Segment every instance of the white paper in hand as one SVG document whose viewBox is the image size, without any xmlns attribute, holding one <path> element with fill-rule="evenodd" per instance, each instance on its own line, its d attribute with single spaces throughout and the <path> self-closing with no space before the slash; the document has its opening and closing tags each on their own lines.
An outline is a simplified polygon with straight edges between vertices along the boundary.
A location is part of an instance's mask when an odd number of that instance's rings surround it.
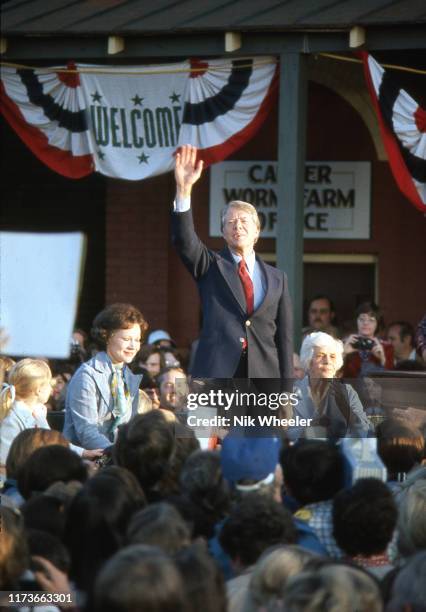
<svg viewBox="0 0 426 612">
<path fill-rule="evenodd" d="M 67 358 L 70 353 L 70 343 L 76 315 L 80 279 L 83 267 L 83 258 L 85 239 L 82 233 L 34 233 L 0 232 L 0 326 L 6 341 L 0 352 L 11 355 L 58 358 Z"/>
</svg>

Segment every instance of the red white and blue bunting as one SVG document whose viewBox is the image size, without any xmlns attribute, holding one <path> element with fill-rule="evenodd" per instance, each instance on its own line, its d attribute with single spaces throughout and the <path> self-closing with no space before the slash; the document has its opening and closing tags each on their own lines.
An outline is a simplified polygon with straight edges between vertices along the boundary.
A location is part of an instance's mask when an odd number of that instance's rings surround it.
<svg viewBox="0 0 426 612">
<path fill-rule="evenodd" d="M 52 169 L 67 177 L 79 178 L 96 171 L 111 177 L 138 180 L 166 172 L 173 168 L 175 151 L 181 144 L 189 143 L 198 147 L 206 165 L 223 160 L 248 141 L 262 124 L 275 100 L 277 92 L 277 68 L 275 59 L 262 57 L 234 60 L 185 61 L 177 64 L 136 67 L 120 67 L 76 65 L 38 69 L 19 68 L 2 66 L 0 89 L 1 111 L 14 130 L 39 159 Z"/>
<path fill-rule="evenodd" d="M 400 88 L 395 78 L 389 72 L 384 70 L 368 53 L 362 52 L 366 81 L 377 114 L 382 136 L 394 177 L 402 193 L 420 210 L 426 213 L 426 113 L 406 91 Z"/>
</svg>

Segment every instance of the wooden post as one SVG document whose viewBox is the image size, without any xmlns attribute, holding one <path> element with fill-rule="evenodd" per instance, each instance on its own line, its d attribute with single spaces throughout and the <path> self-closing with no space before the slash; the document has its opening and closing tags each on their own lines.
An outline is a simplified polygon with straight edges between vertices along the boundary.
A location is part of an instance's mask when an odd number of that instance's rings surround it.
<svg viewBox="0 0 426 612">
<path fill-rule="evenodd" d="M 279 126 L 278 143 L 278 177 L 277 194 L 278 198 L 276 251 L 277 255 L 277 267 L 287 273 L 294 312 L 294 347 L 297 352 L 300 348 L 303 313 L 303 240 L 304 218 L 304 175 L 306 140 L 307 80 L 307 56 L 300 53 L 290 52 L 280 54 Z"/>
</svg>

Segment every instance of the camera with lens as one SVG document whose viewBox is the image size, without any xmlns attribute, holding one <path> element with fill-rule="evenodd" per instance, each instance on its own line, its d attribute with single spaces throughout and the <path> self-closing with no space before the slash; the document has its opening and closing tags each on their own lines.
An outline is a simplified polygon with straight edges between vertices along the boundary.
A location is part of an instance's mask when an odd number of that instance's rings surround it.
<svg viewBox="0 0 426 612">
<path fill-rule="evenodd" d="M 76 364 L 82 364 L 86 359 L 86 355 L 84 350 L 81 346 L 78 341 L 72 339 L 71 341 L 69 362 Z"/>
<path fill-rule="evenodd" d="M 369 351 L 371 351 L 375 344 L 374 340 L 365 337 L 359 336 L 357 336 L 357 338 L 356 342 L 352 343 L 351 342 L 352 347 L 358 350 Z"/>
</svg>

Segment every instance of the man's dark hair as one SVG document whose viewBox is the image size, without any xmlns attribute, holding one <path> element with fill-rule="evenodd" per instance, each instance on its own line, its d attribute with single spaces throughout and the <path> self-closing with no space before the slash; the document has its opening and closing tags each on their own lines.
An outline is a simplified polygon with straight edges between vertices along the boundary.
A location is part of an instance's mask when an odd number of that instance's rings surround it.
<svg viewBox="0 0 426 612">
<path fill-rule="evenodd" d="M 335 314 L 335 307 L 334 303 L 328 295 L 322 294 L 315 294 L 310 300 L 308 304 L 308 310 L 311 306 L 312 302 L 316 301 L 317 300 L 327 300 L 329 304 L 330 312 L 334 312 Z"/>
<path fill-rule="evenodd" d="M 182 505 L 177 504 L 179 510 L 183 511 L 184 516 L 190 518 L 194 525 L 194 535 L 202 535 L 207 538 L 213 537 L 215 524 L 223 519 L 229 509 L 231 494 L 228 482 L 223 478 L 220 458 L 220 454 L 210 451 L 198 451 L 191 454 L 184 464 L 180 477 Z"/>
<path fill-rule="evenodd" d="M 333 503 L 333 533 L 339 547 L 350 556 L 362 555 L 367 556 L 384 553 L 384 552 L 392 537 L 396 524 L 398 513 L 391 491 L 386 484 L 377 479 L 371 478 L 359 479 L 351 488 L 340 491 L 335 497 Z"/>
<path fill-rule="evenodd" d="M 224 524 L 219 537 L 220 543 L 227 554 L 234 560 L 238 560 L 245 567 L 252 565 L 268 547 L 278 544 L 290 544 L 296 542 L 296 531 L 291 514 L 285 507 L 268 496 L 261 495 L 257 493 L 252 493 L 245 496 L 233 509 Z"/>
<path fill-rule="evenodd" d="M 74 480 L 84 483 L 87 478 L 87 470 L 81 458 L 74 452 L 64 446 L 56 445 L 51 445 L 36 450 L 18 470 L 18 490 L 25 499 L 29 499 L 33 493 L 40 493 L 45 491 L 49 486 L 58 481 L 67 482 Z"/>
<path fill-rule="evenodd" d="M 66 513 L 64 510 L 64 504 L 59 500 L 48 495 L 34 495 L 22 505 L 20 509 L 24 518 L 26 528 L 41 531 L 52 535 L 57 538 L 62 539 L 65 527 Z"/>
<path fill-rule="evenodd" d="M 71 575 L 77 586 L 84 591 L 89 591 L 93 585 L 96 575 L 103 563 L 123 545 L 128 524 L 133 514 L 146 506 L 146 498 L 133 474 L 124 469 L 114 466 L 106 468 L 87 481 L 74 498 L 69 506 L 64 534 L 64 540 L 71 555 Z"/>
<path fill-rule="evenodd" d="M 425 449 L 425 440 L 421 431 L 399 420 L 386 420 L 379 424 L 376 429 L 377 441 L 377 450 L 380 457 L 388 470 L 388 480 L 398 480 L 398 474 L 406 474 L 415 466 L 421 463 L 424 457 Z"/>
<path fill-rule="evenodd" d="M 48 532 L 35 529 L 27 529 L 27 538 L 30 556 L 37 555 L 49 560 L 53 565 L 61 571 L 68 574 L 70 567 L 70 556 L 66 548 L 60 539 Z"/>
<path fill-rule="evenodd" d="M 94 592 L 94 601 L 90 605 L 90 609 L 96 612 L 133 612 L 137 611 L 150 612 L 188 612 L 183 582 L 181 576 L 172 560 L 163 552 L 153 547 L 141 545 L 128 546 L 120 551 L 105 564 L 97 577 Z"/>
<path fill-rule="evenodd" d="M 127 329 L 136 324 L 140 324 L 142 341 L 148 329 L 148 325 L 140 311 L 135 307 L 130 304 L 122 303 L 117 303 L 108 306 L 95 317 L 91 331 L 92 336 L 99 348 L 104 349 L 113 332 L 122 329 Z"/>
<path fill-rule="evenodd" d="M 182 423 L 179 423 L 179 435 L 176 435 L 174 451 L 170 460 L 168 469 L 165 474 L 158 487 L 164 497 L 172 495 L 178 495 L 180 492 L 180 479 L 182 470 L 187 458 L 200 449 L 200 444 L 195 435 L 194 431 Z"/>
<path fill-rule="evenodd" d="M 180 479 L 182 492 L 186 495 L 195 503 L 205 508 L 206 512 L 209 509 L 215 509 L 219 516 L 228 509 L 229 505 L 230 493 L 229 486 L 226 480 L 223 478 L 220 455 L 211 451 L 202 451 L 200 450 L 190 455 L 184 464 Z"/>
<path fill-rule="evenodd" d="M 127 542 L 130 544 L 143 544 L 155 546 L 162 549 L 166 553 L 173 554 L 190 544 L 191 536 L 189 528 L 180 514 L 173 506 L 167 503 L 162 502 L 151 504 L 146 508 L 138 512 L 132 517 L 127 530 Z"/>
<path fill-rule="evenodd" d="M 142 415 L 136 415 L 126 424 L 119 428 L 118 436 L 113 451 L 115 462 L 119 465 L 128 469 L 135 475 L 147 496 L 149 497 L 149 492 L 163 477 L 168 467 L 175 446 L 174 439 L 173 426 L 167 421 L 160 411 L 154 410 Z"/>
<path fill-rule="evenodd" d="M 280 457 L 280 462 L 282 467 L 285 485 L 289 488 L 290 495 L 303 505 L 331 499 L 343 487 L 343 458 L 338 448 L 333 444 L 325 441 L 313 440 L 301 440 L 294 445 L 282 449 Z"/>
<path fill-rule="evenodd" d="M 399 332 L 400 340 L 403 341 L 408 335 L 411 339 L 411 346 L 414 347 L 414 343 L 415 331 L 413 326 L 409 322 L 405 321 L 394 321 L 388 325 L 388 331 L 391 327 L 398 326 L 399 328 Z"/>
</svg>

